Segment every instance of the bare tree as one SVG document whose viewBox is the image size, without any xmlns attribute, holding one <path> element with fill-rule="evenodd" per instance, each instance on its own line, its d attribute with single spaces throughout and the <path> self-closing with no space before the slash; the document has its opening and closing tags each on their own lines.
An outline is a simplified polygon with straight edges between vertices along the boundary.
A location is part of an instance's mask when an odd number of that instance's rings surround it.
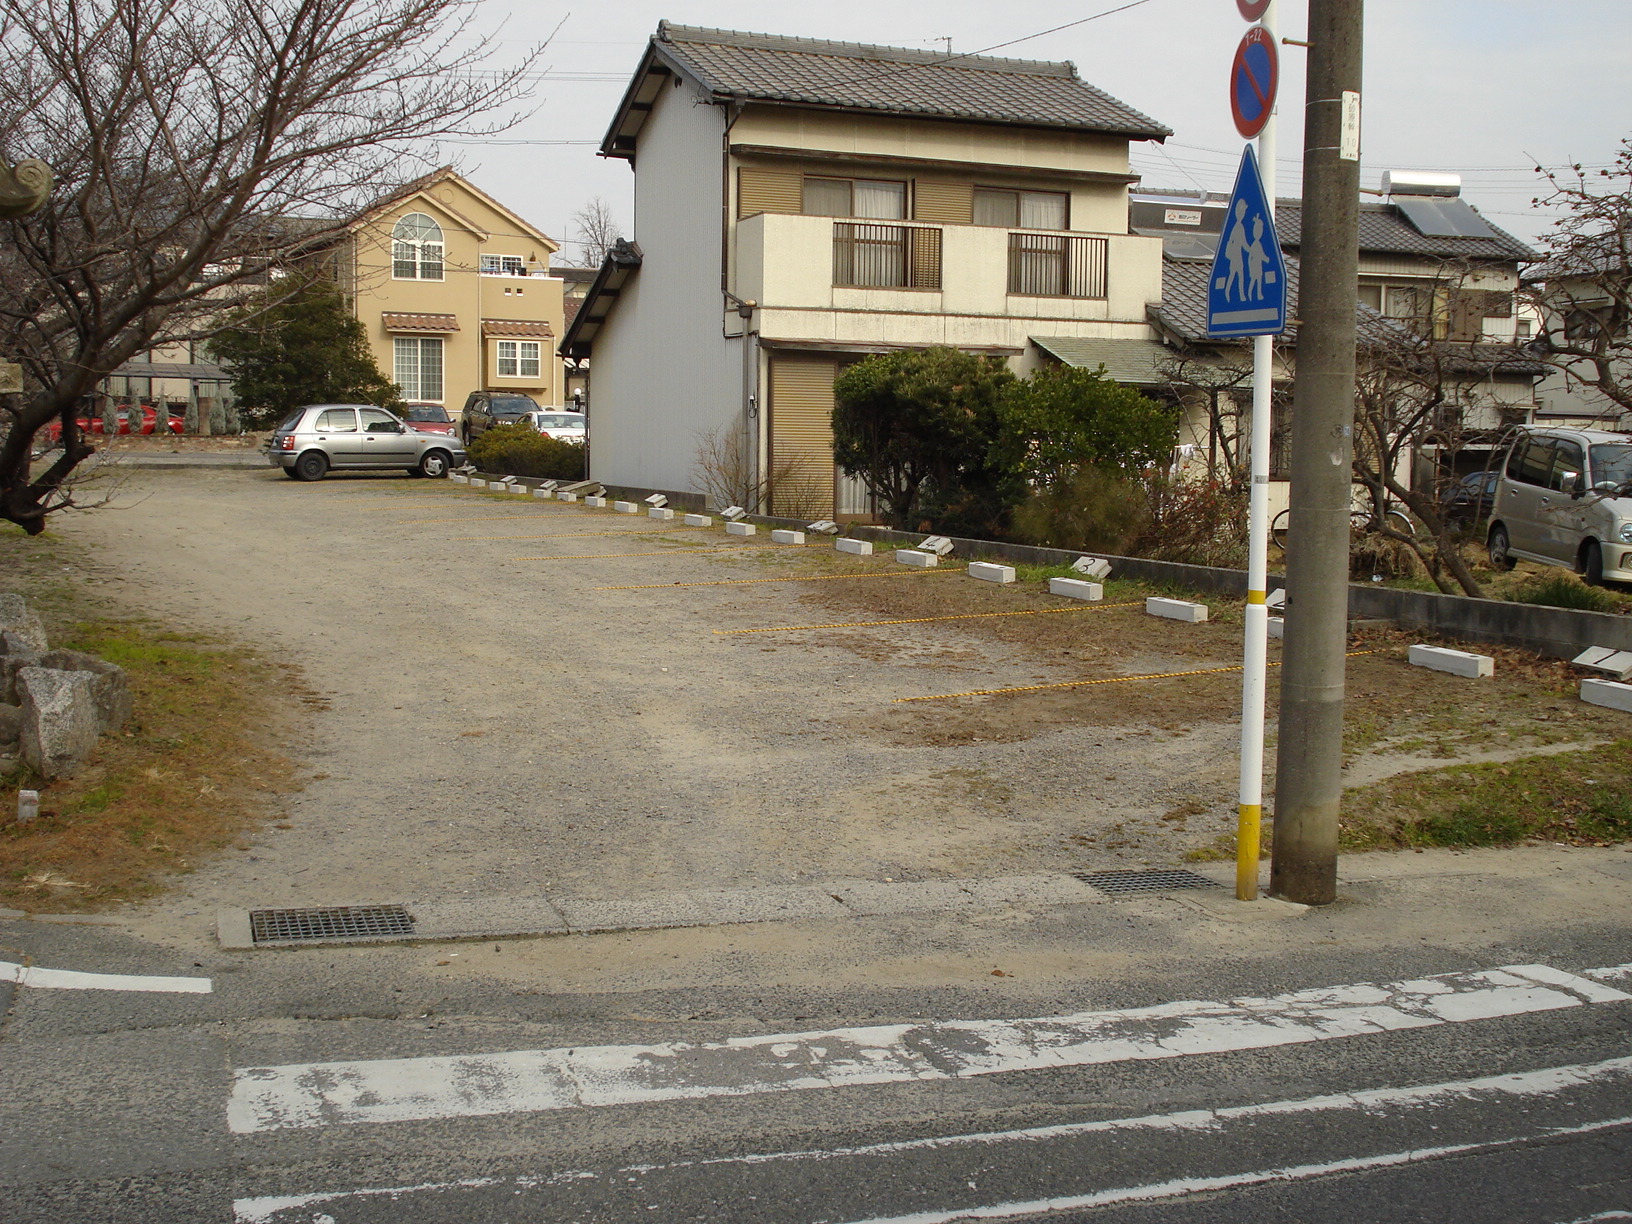
<svg viewBox="0 0 1632 1224">
<path fill-rule="evenodd" d="M 1208 473 L 1212 478 L 1243 479 L 1247 463 L 1246 449 L 1253 370 L 1251 353 L 1236 345 L 1220 349 L 1217 354 L 1178 354 L 1161 362 L 1157 369 L 1174 399 L 1188 409 L 1199 401 L 1206 413 L 1207 429 L 1205 456 Z M 1242 399 L 1249 401 L 1244 409 Z"/>
<path fill-rule="evenodd" d="M 595 196 L 573 214 L 571 219 L 574 227 L 574 240 L 580 247 L 581 266 L 598 268 L 605 260 L 613 245 L 624 237 L 607 201 L 599 196 Z"/>
<path fill-rule="evenodd" d="M 1632 412 L 1632 138 L 1626 138 L 1611 166 L 1590 174 L 1579 164 L 1564 173 L 1537 167 L 1548 187 L 1533 203 L 1565 210 L 1541 243 L 1546 262 L 1527 273 L 1527 293 L 1541 315 L 1546 360 L 1563 372 L 1567 388 L 1593 390 L 1624 412 Z"/>
<path fill-rule="evenodd" d="M 23 364 L 26 391 L 3 406 L 4 439 L 0 441 L 0 517 L 37 534 L 51 512 L 73 504 L 70 475 L 93 450 L 75 423 L 102 378 L 153 346 L 206 335 L 222 308 L 270 269 L 337 240 L 366 206 L 434 165 L 437 138 L 494 132 L 508 125 L 538 51 L 503 70 L 489 67 L 490 44 L 468 36 L 476 0 L 0 0 L 0 112 L 11 120 L 0 136 L 0 157 L 38 156 L 56 173 L 47 205 L 32 215 L 0 223 L 0 353 Z M 55 418 L 61 422 L 62 453 L 40 473 L 29 472 L 34 433 Z"/>
</svg>

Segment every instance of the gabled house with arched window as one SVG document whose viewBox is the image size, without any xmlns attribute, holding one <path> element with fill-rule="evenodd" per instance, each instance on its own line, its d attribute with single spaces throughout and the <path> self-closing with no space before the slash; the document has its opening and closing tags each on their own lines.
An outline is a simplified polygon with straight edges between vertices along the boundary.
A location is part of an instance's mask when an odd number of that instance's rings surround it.
<svg viewBox="0 0 1632 1224">
<path fill-rule="evenodd" d="M 457 415 L 471 390 L 489 389 L 526 392 L 546 408 L 563 404 L 564 379 L 556 348 L 563 331 L 563 282 L 551 273 L 550 261 L 561 245 L 446 166 L 410 184 L 373 206 L 352 228 L 352 241 L 338 254 L 339 274 L 383 372 L 400 386 L 405 400 L 440 403 Z"/>
</svg>

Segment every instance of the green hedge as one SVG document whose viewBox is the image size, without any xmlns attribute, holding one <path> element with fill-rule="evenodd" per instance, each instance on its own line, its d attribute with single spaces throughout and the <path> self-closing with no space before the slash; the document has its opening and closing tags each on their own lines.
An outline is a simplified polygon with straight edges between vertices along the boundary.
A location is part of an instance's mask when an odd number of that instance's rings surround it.
<svg viewBox="0 0 1632 1224">
<path fill-rule="evenodd" d="M 586 475 L 586 454 L 584 444 L 550 438 L 525 425 L 502 425 L 490 428 L 473 441 L 468 448 L 469 460 L 482 471 L 498 474 L 573 481 L 584 479 Z"/>
</svg>

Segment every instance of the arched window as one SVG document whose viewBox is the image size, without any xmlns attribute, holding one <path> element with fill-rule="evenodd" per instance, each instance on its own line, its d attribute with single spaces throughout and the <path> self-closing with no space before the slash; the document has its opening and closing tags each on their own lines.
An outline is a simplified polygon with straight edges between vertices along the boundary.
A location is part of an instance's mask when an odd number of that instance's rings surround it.
<svg viewBox="0 0 1632 1224">
<path fill-rule="evenodd" d="M 433 218 L 422 213 L 411 213 L 401 218 L 393 229 L 393 277 L 401 279 L 443 280 L 443 235 L 441 227 Z"/>
</svg>

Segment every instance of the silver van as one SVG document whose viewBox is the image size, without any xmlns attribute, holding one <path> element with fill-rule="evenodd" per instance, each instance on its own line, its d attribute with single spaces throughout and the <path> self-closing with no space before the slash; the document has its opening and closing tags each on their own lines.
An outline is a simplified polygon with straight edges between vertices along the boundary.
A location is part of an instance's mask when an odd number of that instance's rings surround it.
<svg viewBox="0 0 1632 1224">
<path fill-rule="evenodd" d="M 1595 585 L 1608 581 L 1632 583 L 1632 433 L 1561 427 L 1528 427 L 1520 432 L 1505 455 L 1495 491 L 1487 537 L 1490 560 L 1497 569 L 1511 569 L 1517 558 L 1571 568 Z"/>
<path fill-rule="evenodd" d="M 269 462 L 296 480 L 319 481 L 329 469 L 401 469 L 411 475 L 440 478 L 465 461 L 465 450 L 456 437 L 412 431 L 395 414 L 371 405 L 319 404 L 297 408 L 276 427 L 266 446 Z"/>
</svg>

